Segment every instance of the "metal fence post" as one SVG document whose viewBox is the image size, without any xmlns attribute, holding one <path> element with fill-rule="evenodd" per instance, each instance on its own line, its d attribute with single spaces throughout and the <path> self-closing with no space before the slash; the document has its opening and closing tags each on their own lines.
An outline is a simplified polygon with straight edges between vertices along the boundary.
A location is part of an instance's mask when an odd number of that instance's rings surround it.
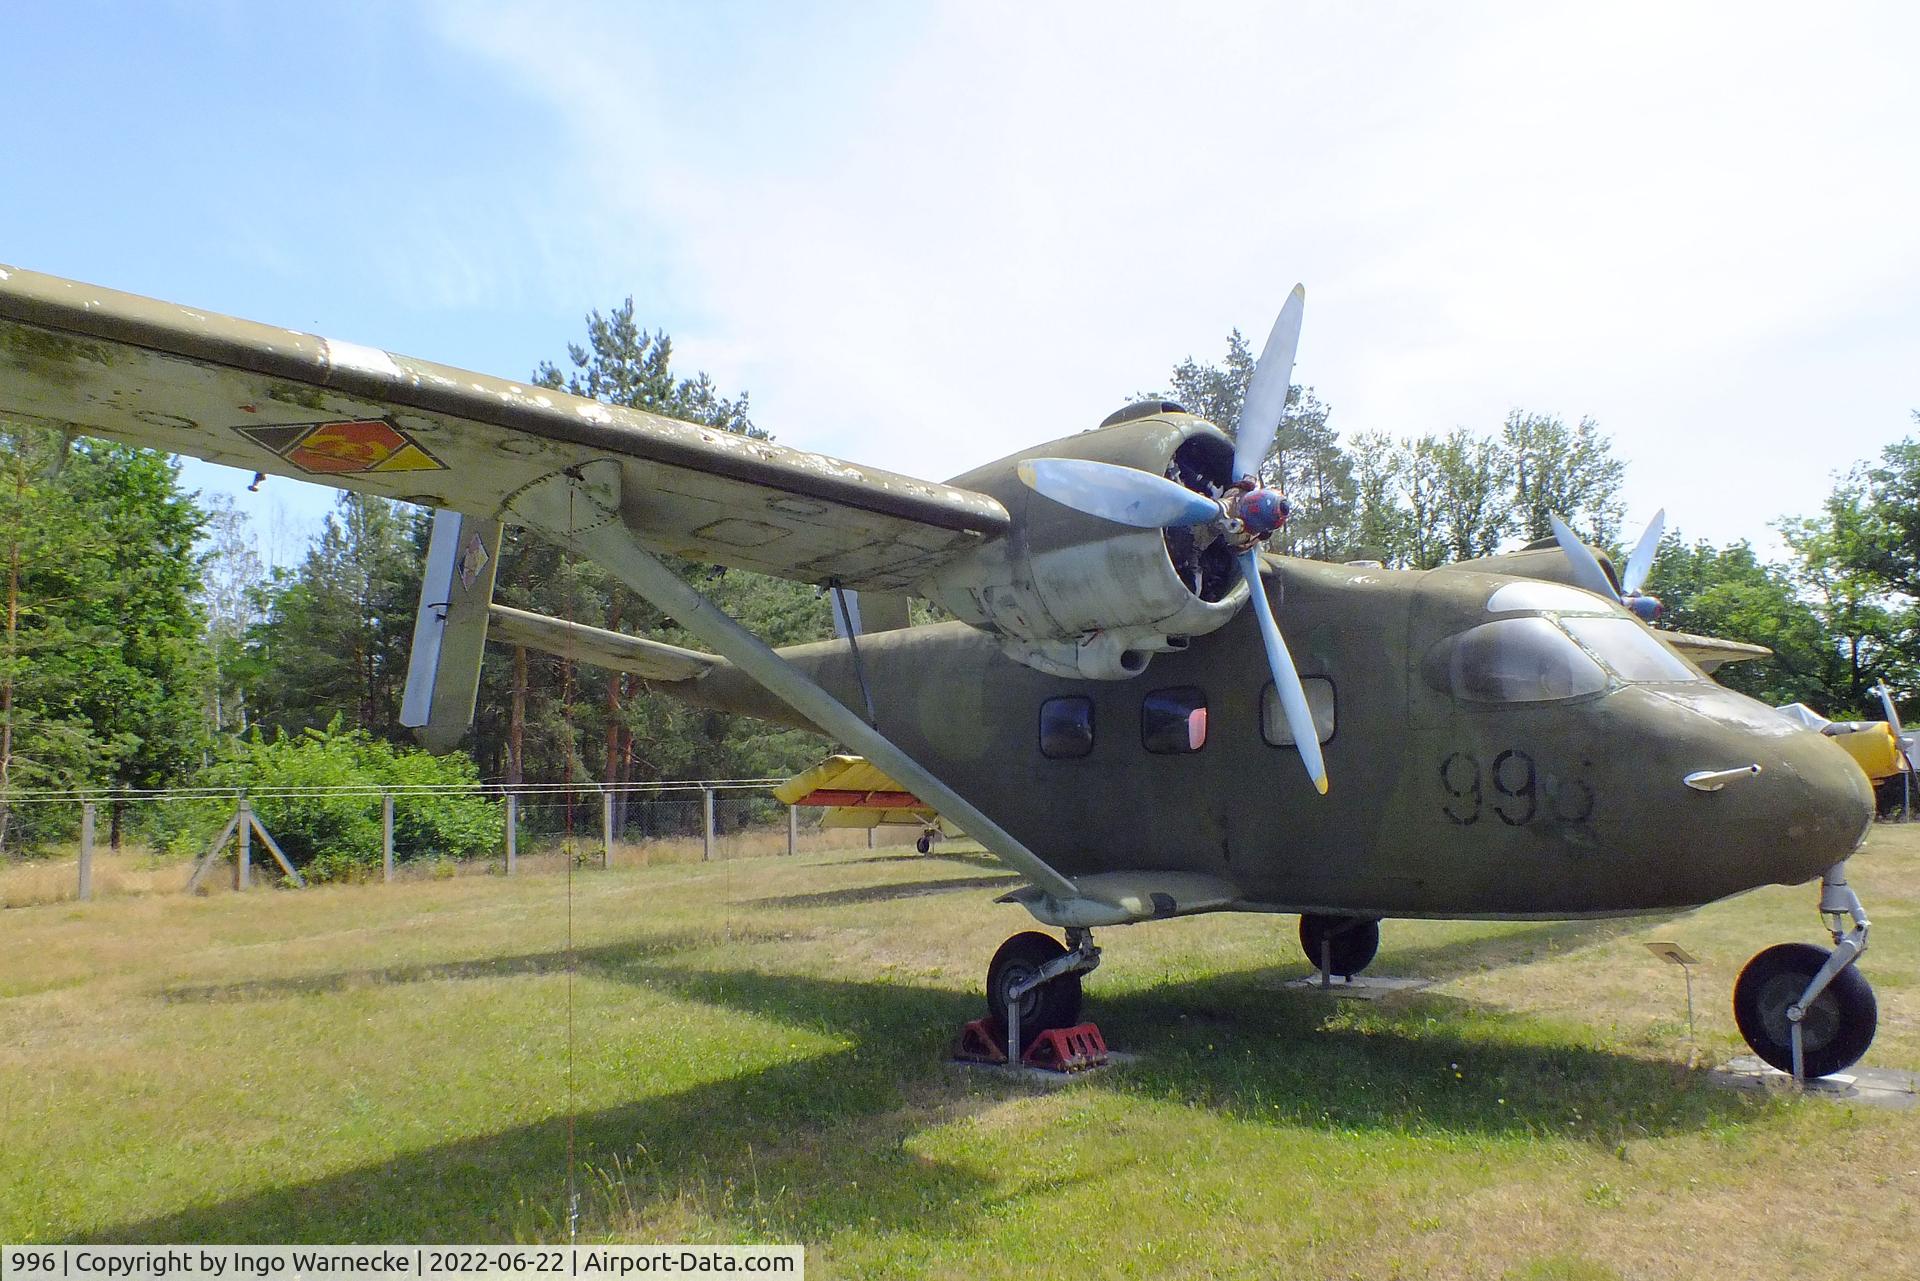
<svg viewBox="0 0 1920 1281">
<path fill-rule="evenodd" d="M 237 803 L 237 843 L 234 879 L 234 888 L 238 891 L 250 888 L 250 855 L 252 816 L 249 800 L 242 794 Z"/>
<path fill-rule="evenodd" d="M 703 816 L 703 861 L 711 861 L 714 855 L 715 839 L 715 818 L 714 795 L 712 788 L 702 788 Z"/>
<path fill-rule="evenodd" d="M 790 857 L 796 853 L 797 835 L 797 806 L 788 805 L 787 818 L 787 853 Z"/>
<path fill-rule="evenodd" d="M 89 901 L 92 897 L 92 865 L 95 837 L 96 814 L 95 803 L 89 799 L 82 804 L 78 869 L 78 898 L 82 901 Z"/>
<path fill-rule="evenodd" d="M 394 796 L 390 793 L 382 793 L 383 877 L 386 882 L 391 882 L 394 878 Z"/>
<path fill-rule="evenodd" d="M 614 837 L 614 792 L 609 788 L 603 793 L 602 804 L 603 862 L 603 868 L 610 868 Z"/>
<path fill-rule="evenodd" d="M 514 875 L 516 860 L 517 820 L 517 795 L 510 792 L 505 797 L 505 847 L 506 875 Z"/>
</svg>

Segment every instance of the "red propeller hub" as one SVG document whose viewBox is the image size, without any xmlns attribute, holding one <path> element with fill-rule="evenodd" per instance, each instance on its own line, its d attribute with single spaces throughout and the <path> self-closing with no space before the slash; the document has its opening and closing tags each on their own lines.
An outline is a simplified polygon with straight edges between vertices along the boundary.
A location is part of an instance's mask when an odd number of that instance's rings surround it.
<svg viewBox="0 0 1920 1281">
<path fill-rule="evenodd" d="M 1236 514 L 1250 535 L 1264 537 L 1283 527 L 1290 516 L 1290 505 L 1284 496 L 1270 489 L 1258 488 L 1244 495 L 1237 504 Z"/>
</svg>

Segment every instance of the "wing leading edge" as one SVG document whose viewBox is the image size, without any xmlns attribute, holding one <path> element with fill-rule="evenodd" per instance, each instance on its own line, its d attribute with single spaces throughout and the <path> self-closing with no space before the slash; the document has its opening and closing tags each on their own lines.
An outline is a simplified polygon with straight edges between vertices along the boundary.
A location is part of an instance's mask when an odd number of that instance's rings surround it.
<svg viewBox="0 0 1920 1281">
<path fill-rule="evenodd" d="M 226 464 L 511 521 L 506 506 L 518 492 L 559 470 L 599 459 L 615 459 L 624 471 L 622 522 L 652 551 L 814 582 L 881 591 L 907 589 L 952 558 L 1007 529 L 1007 512 L 989 496 L 523 384 L 0 265 L 0 414 Z"/>
</svg>

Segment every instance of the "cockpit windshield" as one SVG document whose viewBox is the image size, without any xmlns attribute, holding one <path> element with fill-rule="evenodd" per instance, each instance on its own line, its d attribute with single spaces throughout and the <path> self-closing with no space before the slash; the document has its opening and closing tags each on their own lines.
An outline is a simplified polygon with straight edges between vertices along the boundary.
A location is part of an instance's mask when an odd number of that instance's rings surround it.
<svg viewBox="0 0 1920 1281">
<path fill-rule="evenodd" d="M 1604 692 L 1612 678 L 1625 683 L 1698 681 L 1706 679 L 1629 617 L 1588 614 L 1505 618 L 1473 627 L 1437 643 L 1422 663 L 1423 676 L 1432 687 L 1469 703 L 1523 703 L 1561 700 Z"/>
<path fill-rule="evenodd" d="M 1431 651 L 1422 665 L 1427 682 L 1463 701 L 1485 703 L 1538 702 L 1571 698 L 1600 692 L 1607 687 L 1607 677 L 1601 666 L 1546 617 L 1503 619 L 1477 626 L 1444 640 Z"/>
<path fill-rule="evenodd" d="M 1625 617 L 1563 617 L 1560 622 L 1580 643 L 1595 654 L 1625 682 L 1671 682 L 1704 680 L 1702 675 L 1670 651 L 1636 622 Z"/>
</svg>

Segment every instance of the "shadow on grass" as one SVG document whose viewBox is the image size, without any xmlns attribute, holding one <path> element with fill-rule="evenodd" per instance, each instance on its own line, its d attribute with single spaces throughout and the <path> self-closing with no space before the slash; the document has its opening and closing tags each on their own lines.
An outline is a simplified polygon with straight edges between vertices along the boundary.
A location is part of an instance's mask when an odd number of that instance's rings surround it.
<svg viewBox="0 0 1920 1281">
<path fill-rule="evenodd" d="M 571 961 L 565 950 L 513 956 L 481 958 L 463 961 L 411 964 L 238 981 L 222 984 L 175 984 L 158 989 L 159 999 L 168 1004 L 245 1002 L 338 992 L 358 988 L 388 985 L 485 980 L 567 972 Z M 647 937 L 617 946 L 621 955 L 632 959 L 679 954 L 708 947 L 794 940 L 794 932 L 723 932 L 717 930 L 681 932 Z M 610 949 L 581 949 L 571 959 L 583 970 L 599 964 L 594 958 Z"/>
<path fill-rule="evenodd" d="M 837 890 L 768 897 L 743 901 L 745 906 L 799 909 L 856 905 L 892 901 L 960 890 L 1009 889 L 1024 883 L 1024 878 L 1011 874 L 994 876 L 939 878 L 889 884 L 861 886 Z"/>
<path fill-rule="evenodd" d="M 1446 943 L 1410 948 L 1394 948 L 1391 941 L 1392 921 L 1383 923 L 1383 952 L 1369 972 L 1403 974 L 1440 981 L 1574 952 L 1679 918 L 1688 912 L 1670 912 L 1650 915 L 1532 923 L 1499 935 L 1472 935 Z M 1305 965 L 1303 972 L 1312 971 L 1312 965 Z"/>
<path fill-rule="evenodd" d="M 651 967 L 670 939 L 581 950 L 575 955 L 582 971 L 671 992 L 719 1007 L 758 1013 L 784 1025 L 833 1029 L 847 1048 L 787 1061 L 574 1117 L 572 1139 L 588 1231 L 641 1231 L 650 1217 L 692 1206 L 703 1224 L 726 1223 L 727 1240 L 818 1240 L 850 1225 L 910 1228 L 917 1233 L 952 1231 L 980 1212 L 989 1188 L 970 1169 L 913 1153 L 906 1141 L 929 1123 L 929 1109 L 955 1116 L 990 1103 L 993 1093 L 958 1089 L 941 1063 L 954 1028 L 973 1013 L 970 995 L 922 987 L 832 983 L 745 972 Z M 560 1117 L 401 1154 L 387 1161 L 105 1228 L 88 1239 L 104 1241 L 476 1241 L 565 1238 L 569 1124 Z M 545 973 L 565 967 L 565 953 L 507 958 L 493 973 Z M 456 1115 L 447 1124 L 485 1124 Z M 424 966 L 416 981 L 434 979 Z"/>
<path fill-rule="evenodd" d="M 976 995 L 946 989 L 672 963 L 675 937 L 580 950 L 581 971 L 786 1026 L 830 1032 L 847 1048 L 775 1064 L 575 1117 L 574 1137 L 590 1232 L 683 1231 L 688 1221 L 738 1240 L 820 1240 L 853 1225 L 937 1236 L 964 1231 L 1009 1192 L 983 1164 L 925 1156 L 909 1141 L 937 1122 L 962 1118 L 1030 1088 L 995 1074 L 957 1070 L 943 1061 L 954 1029 L 979 1012 Z M 1096 983 L 1089 1010 L 1113 1042 L 1141 1058 L 1083 1081 L 1077 1088 L 1214 1113 L 1248 1123 L 1389 1136 L 1545 1137 L 1610 1146 L 1630 1138 L 1725 1127 L 1753 1115 L 1758 1104 L 1705 1085 L 1704 1074 L 1616 1052 L 1582 1028 L 1549 1024 L 1424 994 L 1359 1008 L 1276 989 L 1271 969 L 1205 977 L 1102 997 Z M 405 1153 L 385 1162 L 107 1228 L 98 1241 L 468 1241 L 564 1237 L 568 1123 L 558 1118 Z M 564 952 L 505 958 L 484 972 L 525 975 L 565 967 Z M 1569 936 L 1555 928 L 1522 932 L 1536 942 L 1596 937 L 1602 927 Z M 462 976 L 425 966 L 405 982 Z"/>
</svg>

